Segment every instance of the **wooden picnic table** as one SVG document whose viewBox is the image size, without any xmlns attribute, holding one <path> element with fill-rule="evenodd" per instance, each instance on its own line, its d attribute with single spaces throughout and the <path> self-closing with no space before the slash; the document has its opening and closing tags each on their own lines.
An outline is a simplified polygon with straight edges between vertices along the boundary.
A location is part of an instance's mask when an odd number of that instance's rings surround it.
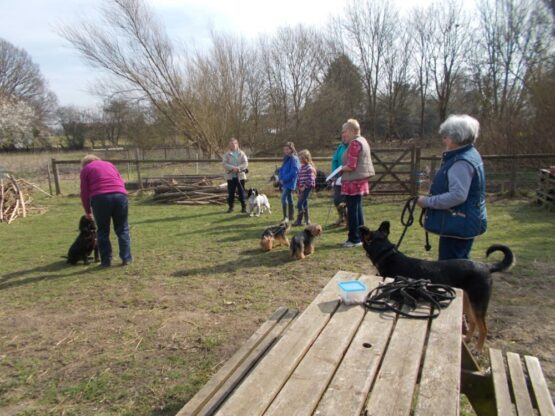
<svg viewBox="0 0 555 416">
<path fill-rule="evenodd" d="M 338 281 L 360 279 L 370 288 L 377 287 L 382 277 L 339 271 L 298 318 L 292 321 L 279 340 L 219 408 L 215 414 L 228 416 L 247 415 L 382 415 L 386 416 L 399 415 L 439 415 L 459 415 L 462 329 L 462 296 L 459 290 L 455 300 L 434 320 L 419 320 L 398 316 L 392 312 L 372 312 L 360 305 L 348 306 L 340 303 Z"/>
</svg>

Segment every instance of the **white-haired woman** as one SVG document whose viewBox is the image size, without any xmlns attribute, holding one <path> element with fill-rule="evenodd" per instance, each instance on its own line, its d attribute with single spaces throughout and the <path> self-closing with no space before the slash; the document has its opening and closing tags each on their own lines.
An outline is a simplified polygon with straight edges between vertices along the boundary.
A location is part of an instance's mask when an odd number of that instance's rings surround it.
<svg viewBox="0 0 555 416">
<path fill-rule="evenodd" d="M 132 262 L 128 221 L 128 200 L 124 182 L 118 170 L 112 163 L 102 160 L 94 155 L 86 155 L 81 162 L 82 168 L 80 173 L 81 199 L 86 216 L 90 218 L 92 212 L 97 225 L 97 241 L 102 266 L 109 267 L 112 261 L 112 249 L 109 236 L 111 220 L 118 239 L 119 255 L 122 261 L 122 265 L 126 265 Z"/>
<path fill-rule="evenodd" d="M 445 149 L 442 158 L 442 163 L 433 180 L 430 190 L 430 196 L 418 198 L 418 205 L 426 210 L 425 227 L 427 231 L 440 235 L 439 246 L 439 259 L 469 258 L 470 251 L 475 237 L 485 232 L 487 227 L 487 215 L 485 203 L 485 176 L 483 163 L 480 155 L 474 145 L 479 133 L 479 122 L 474 118 L 468 115 L 450 115 L 441 125 L 439 130 Z"/>
<path fill-rule="evenodd" d="M 362 202 L 362 196 L 369 194 L 369 185 L 368 181 L 375 173 L 371 157 L 371 152 L 370 147 L 366 139 L 361 136 L 361 130 L 358 121 L 354 119 L 349 119 L 342 127 L 342 140 L 349 145 L 342 157 L 342 168 L 341 193 L 345 198 L 347 207 L 348 227 L 348 240 L 342 245 L 347 248 L 360 246 L 362 245 L 359 227 L 364 224 L 364 218 Z"/>
</svg>

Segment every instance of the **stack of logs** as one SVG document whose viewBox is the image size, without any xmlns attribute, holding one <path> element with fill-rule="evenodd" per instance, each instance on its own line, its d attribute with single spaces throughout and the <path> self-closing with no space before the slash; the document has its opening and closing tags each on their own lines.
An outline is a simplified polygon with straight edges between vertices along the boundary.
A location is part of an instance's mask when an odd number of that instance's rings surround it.
<svg viewBox="0 0 555 416">
<path fill-rule="evenodd" d="M 0 177 L 0 222 L 5 222 L 9 224 L 17 218 L 27 216 L 28 207 L 32 201 L 30 194 L 32 187 L 32 185 L 21 179 L 16 179 L 13 175 L 5 174 Z"/>
<path fill-rule="evenodd" d="M 176 176 L 169 178 L 159 178 L 160 184 L 154 186 L 154 192 L 153 201 L 163 203 L 171 203 L 185 205 L 225 205 L 227 198 L 227 191 L 226 184 L 221 182 L 222 180 L 221 176 L 211 175 L 212 176 L 187 175 L 182 176 Z M 220 182 L 220 185 L 213 185 L 216 180 Z"/>
</svg>

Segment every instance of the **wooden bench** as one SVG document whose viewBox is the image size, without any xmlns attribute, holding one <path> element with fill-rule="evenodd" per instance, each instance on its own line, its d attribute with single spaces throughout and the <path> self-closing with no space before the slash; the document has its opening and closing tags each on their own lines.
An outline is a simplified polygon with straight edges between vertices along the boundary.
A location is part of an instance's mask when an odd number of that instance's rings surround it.
<svg viewBox="0 0 555 416">
<path fill-rule="evenodd" d="M 195 415 L 204 416 L 212 415 L 233 391 L 273 346 L 298 313 L 297 309 L 290 309 L 280 306 L 255 332 L 243 345 L 220 369 L 207 383 L 179 412 L 176 416 L 191 416 Z"/>
<path fill-rule="evenodd" d="M 519 354 L 507 352 L 505 358 L 500 350 L 491 348 L 489 351 L 493 384 L 497 414 L 505 416 L 514 415 L 523 416 L 528 415 L 555 416 L 555 412 L 552 399 L 538 359 L 532 356 L 524 355 L 524 361 L 527 372 L 526 374 Z"/>
</svg>

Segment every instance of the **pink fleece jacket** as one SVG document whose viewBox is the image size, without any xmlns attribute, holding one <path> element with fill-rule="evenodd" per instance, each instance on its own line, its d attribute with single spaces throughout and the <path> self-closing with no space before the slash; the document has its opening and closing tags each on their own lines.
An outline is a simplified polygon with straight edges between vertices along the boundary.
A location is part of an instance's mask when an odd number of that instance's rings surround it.
<svg viewBox="0 0 555 416">
<path fill-rule="evenodd" d="M 81 170 L 80 176 L 81 190 L 80 194 L 82 203 L 86 213 L 91 215 L 91 206 L 90 201 L 93 196 L 111 193 L 120 193 L 127 194 L 122 177 L 115 166 L 109 162 L 100 160 L 95 160 L 84 166 Z"/>
</svg>

